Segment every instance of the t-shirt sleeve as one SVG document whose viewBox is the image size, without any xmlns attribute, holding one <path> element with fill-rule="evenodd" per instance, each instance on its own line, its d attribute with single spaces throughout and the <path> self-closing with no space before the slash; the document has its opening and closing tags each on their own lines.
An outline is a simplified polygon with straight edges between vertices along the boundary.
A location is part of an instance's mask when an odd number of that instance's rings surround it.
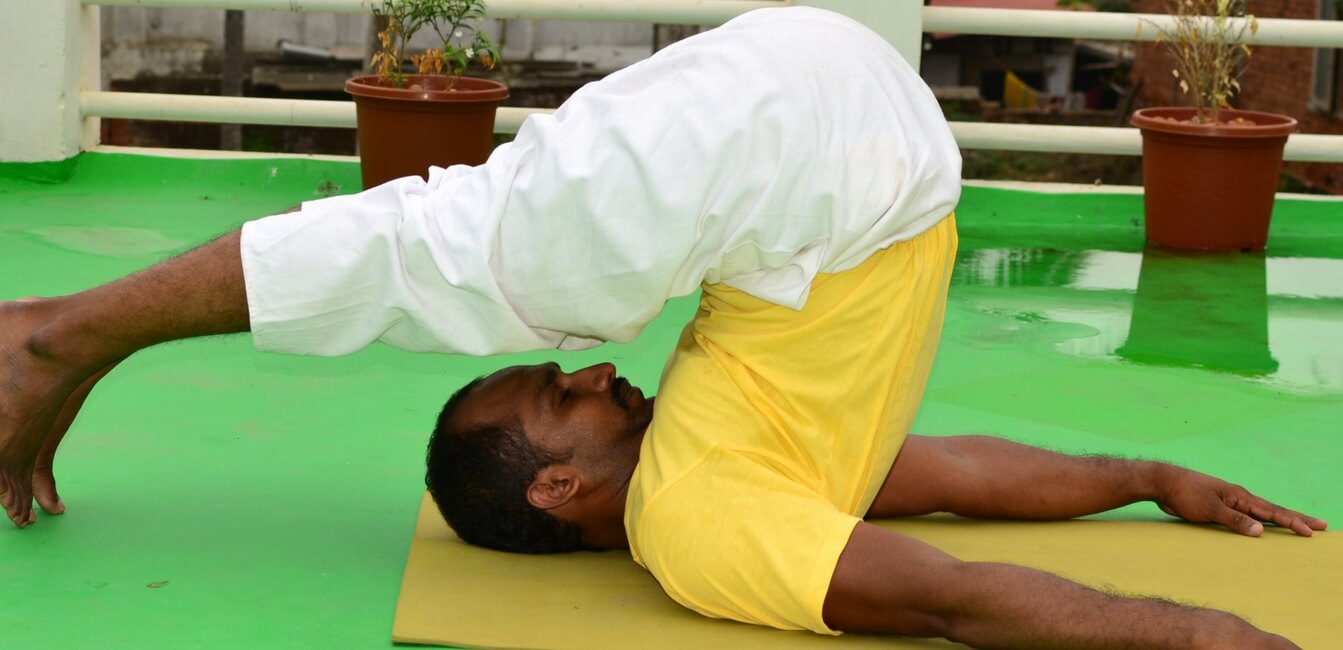
<svg viewBox="0 0 1343 650">
<path fill-rule="evenodd" d="M 842 512 L 816 494 L 759 463 L 722 449 L 709 453 L 697 467 L 658 495 L 641 518 L 636 557 L 659 581 L 666 593 L 680 604 L 704 615 L 785 629 L 803 629 L 823 634 L 839 634 L 826 625 L 821 612 L 838 559 L 860 519 Z"/>
</svg>

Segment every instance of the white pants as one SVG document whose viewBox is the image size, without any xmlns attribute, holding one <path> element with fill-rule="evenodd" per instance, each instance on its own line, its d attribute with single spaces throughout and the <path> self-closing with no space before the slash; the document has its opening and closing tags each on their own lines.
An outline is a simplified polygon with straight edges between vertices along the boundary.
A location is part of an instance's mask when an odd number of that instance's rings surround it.
<svg viewBox="0 0 1343 650">
<path fill-rule="evenodd" d="M 403 348 L 483 355 L 543 348 L 583 348 L 605 340 L 629 341 L 675 296 L 691 293 L 703 282 L 725 283 L 776 304 L 801 308 L 814 275 L 848 270 L 891 243 L 912 238 L 951 213 L 959 196 L 960 154 L 934 98 L 913 69 L 883 39 L 849 18 L 817 9 L 796 7 L 753 11 L 583 88 L 552 116 L 530 116 L 512 143 L 499 147 L 484 165 L 431 170 L 430 179 L 403 178 L 362 193 L 306 203 L 301 212 L 258 220 L 244 226 L 242 254 L 254 342 L 262 350 L 329 355 L 348 353 L 379 339 Z M 824 53 L 800 49 L 823 43 Z"/>
</svg>

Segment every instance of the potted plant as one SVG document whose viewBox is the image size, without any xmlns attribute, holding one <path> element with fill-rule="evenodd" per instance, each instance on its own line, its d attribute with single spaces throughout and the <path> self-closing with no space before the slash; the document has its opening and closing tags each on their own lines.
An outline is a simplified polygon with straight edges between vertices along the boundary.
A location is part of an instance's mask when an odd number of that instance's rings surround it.
<svg viewBox="0 0 1343 650">
<path fill-rule="evenodd" d="M 1251 51 L 1247 42 L 1259 29 L 1255 17 L 1246 12 L 1246 0 L 1166 0 L 1173 20 L 1170 26 L 1155 25 L 1176 66 L 1172 72 L 1182 92 L 1192 98 L 1193 107 L 1146 108 L 1136 112 L 1131 121 L 1142 132 L 1146 235 L 1149 243 L 1170 248 L 1208 250 L 1260 250 L 1265 247 L 1284 145 L 1298 124 L 1293 118 L 1269 113 L 1231 109 L 1229 101 L 1240 89 L 1238 78 Z"/>
<path fill-rule="evenodd" d="M 484 0 L 379 0 L 372 13 L 380 21 L 379 46 L 371 61 L 375 74 L 349 78 L 344 89 L 355 98 L 362 178 L 365 189 L 402 176 L 419 175 L 426 178 L 430 165 L 483 164 L 492 149 L 495 112 L 499 104 L 509 95 L 507 86 L 497 81 L 461 76 L 474 61 L 489 70 L 499 61 L 494 43 L 475 25 L 484 15 Z M 438 45 L 410 58 L 417 71 L 410 75 L 403 71 L 406 47 L 412 37 L 426 29 L 432 32 Z"/>
</svg>

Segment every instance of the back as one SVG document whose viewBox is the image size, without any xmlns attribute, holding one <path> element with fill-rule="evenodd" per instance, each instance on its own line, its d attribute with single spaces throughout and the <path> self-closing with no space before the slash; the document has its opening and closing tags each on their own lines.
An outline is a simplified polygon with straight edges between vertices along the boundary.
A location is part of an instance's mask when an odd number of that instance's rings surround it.
<svg viewBox="0 0 1343 650">
<path fill-rule="evenodd" d="M 628 493 L 625 524 L 633 554 L 678 602 L 704 614 L 785 628 L 829 632 L 820 613 L 836 562 L 854 526 L 866 512 L 893 463 L 917 410 L 938 343 L 956 241 L 953 218 L 948 217 L 926 233 L 878 252 L 853 269 L 816 278 L 808 303 L 800 312 L 768 303 L 730 287 L 706 285 L 699 313 L 687 327 L 664 373 L 656 407 Z"/>
</svg>

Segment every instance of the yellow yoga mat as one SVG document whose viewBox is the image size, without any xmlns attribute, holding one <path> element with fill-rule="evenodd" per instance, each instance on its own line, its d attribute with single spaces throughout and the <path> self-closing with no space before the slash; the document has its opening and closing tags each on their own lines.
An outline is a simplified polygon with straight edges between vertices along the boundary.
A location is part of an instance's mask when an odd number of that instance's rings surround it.
<svg viewBox="0 0 1343 650">
<path fill-rule="evenodd" d="M 954 647 L 947 642 L 846 635 L 836 638 L 709 619 L 685 610 L 665 596 L 655 580 L 621 551 L 526 557 L 467 546 L 450 531 L 427 494 L 423 500 L 397 607 L 393 636 L 395 642 L 496 649 L 609 650 L 636 648 L 918 648 Z M 941 516 L 879 522 L 883 526 L 928 542 L 964 560 L 1010 562 L 1044 569 L 1102 589 L 1162 597 L 1231 611 L 1308 649 L 1343 647 L 1343 534 L 1325 532 L 1308 539 L 1271 527 L 1260 539 L 1246 538 L 1216 528 L 1165 521 L 1078 521 L 1043 523 L 979 522 Z"/>
</svg>

